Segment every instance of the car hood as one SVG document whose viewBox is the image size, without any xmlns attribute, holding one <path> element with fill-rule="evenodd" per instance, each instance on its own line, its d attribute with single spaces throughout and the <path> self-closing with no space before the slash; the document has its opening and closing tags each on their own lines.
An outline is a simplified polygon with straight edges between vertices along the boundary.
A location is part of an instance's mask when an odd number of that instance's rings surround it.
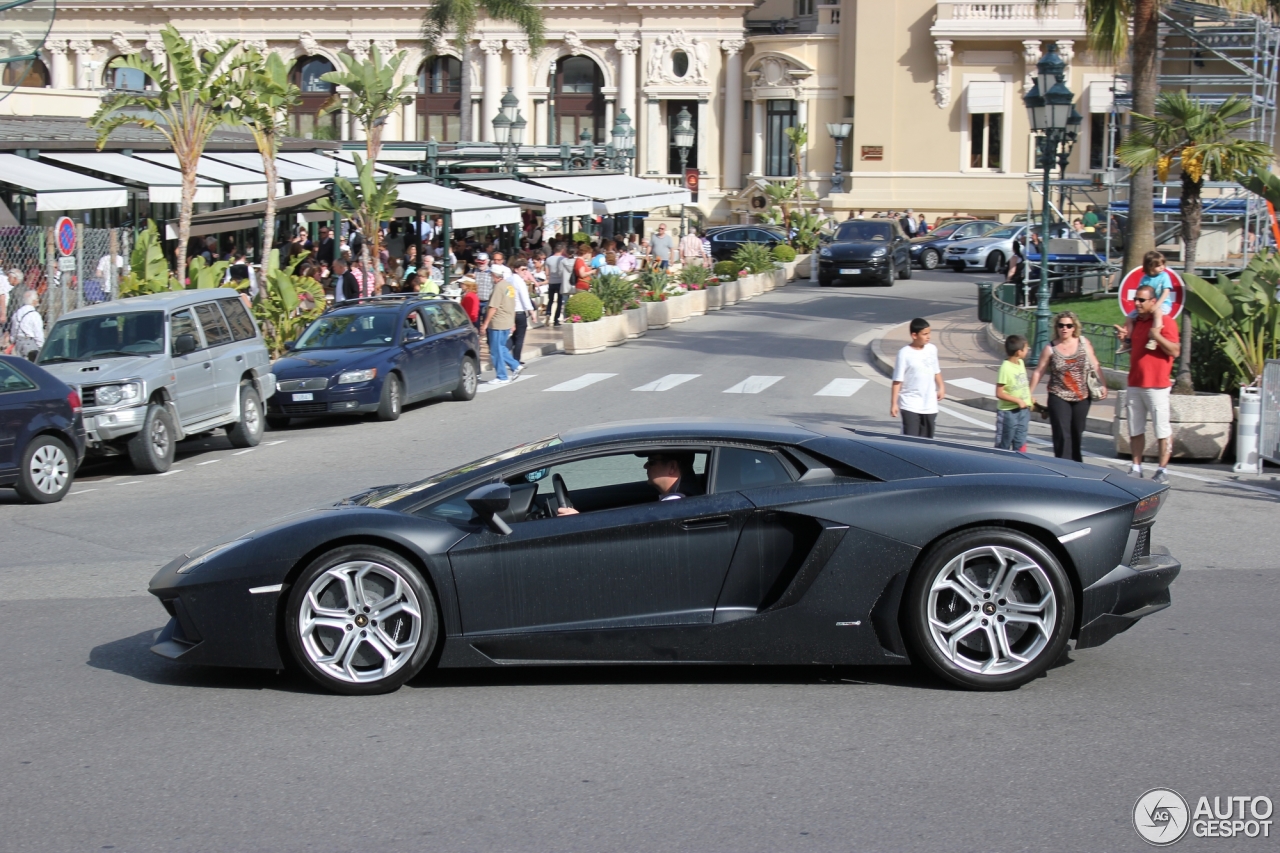
<svg viewBox="0 0 1280 853">
<path fill-rule="evenodd" d="M 887 255 L 890 245 L 884 241 L 841 241 L 828 244 L 831 258 L 869 258 L 875 249 L 884 249 Z"/>
<path fill-rule="evenodd" d="M 39 365 L 67 385 L 77 386 L 96 385 L 138 378 L 146 378 L 157 371 L 168 370 L 168 358 L 159 354 L 151 356 L 117 357 L 90 361 L 68 362 Z"/>
<path fill-rule="evenodd" d="M 280 379 L 326 375 L 348 369 L 359 368 L 377 363 L 387 348 L 358 348 L 320 349 L 283 357 L 273 363 L 272 372 Z"/>
</svg>

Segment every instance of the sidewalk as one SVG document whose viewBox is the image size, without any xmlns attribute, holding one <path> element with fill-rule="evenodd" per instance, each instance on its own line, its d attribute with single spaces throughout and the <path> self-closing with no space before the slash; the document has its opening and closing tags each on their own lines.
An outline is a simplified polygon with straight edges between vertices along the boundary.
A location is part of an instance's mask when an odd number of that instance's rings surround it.
<svg viewBox="0 0 1280 853">
<path fill-rule="evenodd" d="M 547 325 L 527 328 L 522 353 L 523 361 L 527 363 L 538 358 L 558 353 L 563 351 L 563 336 L 559 328 Z M 483 335 L 481 341 L 481 372 L 492 371 L 487 344 Z"/>
<path fill-rule="evenodd" d="M 988 324 L 978 321 L 975 309 L 969 308 L 927 317 L 932 329 L 931 341 L 937 348 L 948 401 L 991 411 L 996 411 L 995 384 L 999 363 L 1005 359 L 1003 348 L 988 331 Z M 894 327 L 882 337 L 872 341 L 871 345 L 875 366 L 883 373 L 892 376 L 897 351 L 910 343 L 909 322 Z M 1089 413 L 1086 431 L 1111 436 L 1115 412 L 1115 394 L 1110 394 L 1107 399 L 1093 402 Z M 1044 399 L 1044 380 L 1036 393 L 1037 399 Z"/>
</svg>

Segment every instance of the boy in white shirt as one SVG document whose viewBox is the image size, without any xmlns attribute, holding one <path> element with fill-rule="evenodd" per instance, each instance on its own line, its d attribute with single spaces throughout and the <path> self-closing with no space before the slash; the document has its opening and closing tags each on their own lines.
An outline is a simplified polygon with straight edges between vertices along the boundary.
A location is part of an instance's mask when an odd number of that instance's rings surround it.
<svg viewBox="0 0 1280 853">
<path fill-rule="evenodd" d="M 898 351 L 892 380 L 890 413 L 893 418 L 901 416 L 904 435 L 933 438 L 939 401 L 945 399 L 945 387 L 940 371 L 936 347 L 929 342 L 931 331 L 928 322 L 921 318 L 915 318 L 910 323 L 911 344 Z"/>
</svg>

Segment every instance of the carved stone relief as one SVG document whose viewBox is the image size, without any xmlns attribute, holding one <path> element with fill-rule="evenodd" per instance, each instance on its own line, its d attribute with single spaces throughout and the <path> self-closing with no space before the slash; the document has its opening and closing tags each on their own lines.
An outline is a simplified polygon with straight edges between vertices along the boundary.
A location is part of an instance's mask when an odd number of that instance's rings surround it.
<svg viewBox="0 0 1280 853">
<path fill-rule="evenodd" d="M 680 29 L 660 37 L 651 45 L 646 74 L 646 85 L 670 85 L 674 84 L 709 85 L 710 45 L 704 40 L 695 36 L 690 36 Z M 677 74 L 676 53 L 685 53 L 685 59 L 682 63 L 686 69 L 683 74 Z"/>
</svg>

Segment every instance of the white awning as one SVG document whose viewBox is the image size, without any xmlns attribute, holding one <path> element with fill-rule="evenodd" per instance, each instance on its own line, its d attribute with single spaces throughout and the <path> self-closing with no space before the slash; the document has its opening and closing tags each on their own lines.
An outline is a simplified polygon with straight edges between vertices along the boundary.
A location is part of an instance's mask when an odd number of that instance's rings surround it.
<svg viewBox="0 0 1280 853">
<path fill-rule="evenodd" d="M 490 193 L 518 204 L 523 208 L 532 209 L 544 209 L 546 218 L 557 219 L 575 216 L 589 216 L 593 214 L 593 200 L 534 184 L 511 179 L 461 181 L 462 185 L 472 189 Z"/>
<path fill-rule="evenodd" d="M 418 210 L 429 212 L 451 214 L 451 226 L 454 230 L 520 223 L 522 216 L 519 206 L 488 197 L 425 182 L 398 183 L 399 207 L 407 212 L 397 211 L 397 216 L 409 215 Z"/>
<path fill-rule="evenodd" d="M 114 152 L 46 152 L 40 156 L 77 169 L 104 174 L 137 188 L 146 187 L 150 203 L 180 204 L 182 193 L 182 176 L 179 172 L 148 161 Z M 221 184 L 197 177 L 197 185 L 194 199 L 195 203 L 222 203 L 225 199 L 225 190 Z"/>
<path fill-rule="evenodd" d="M 530 181 L 536 184 L 594 200 L 595 214 L 613 214 L 634 211 L 648 211 L 659 207 L 690 204 L 691 196 L 690 191 L 678 186 L 665 184 L 625 175 L 589 175 L 562 177 L 529 177 Z"/>
<path fill-rule="evenodd" d="M 128 190 L 122 186 L 12 154 L 0 154 L 0 183 L 23 193 L 36 196 L 36 211 L 61 211 L 125 207 L 128 203 Z"/>
<path fill-rule="evenodd" d="M 1002 81 L 974 81 L 968 83 L 966 87 L 966 109 L 971 114 L 996 113 L 1005 113 L 1005 98 L 1006 84 Z"/>
<path fill-rule="evenodd" d="M 228 199 L 234 201 L 261 199 L 267 196 L 267 186 L 263 173 L 250 171 L 202 156 L 197 163 L 197 175 L 226 186 Z M 139 152 L 135 154 L 136 158 L 143 159 L 171 169 L 178 169 L 178 157 L 172 153 Z M 277 195 L 282 196 L 287 192 L 283 182 L 277 182 Z"/>
<path fill-rule="evenodd" d="M 280 180 L 285 181 L 289 192 L 295 194 L 307 192 L 325 187 L 324 179 L 333 179 L 334 171 L 331 164 L 326 171 L 320 171 L 310 167 L 298 164 L 277 155 L 276 162 L 277 175 Z M 209 158 L 260 174 L 264 174 L 260 154 L 248 152 L 206 152 Z"/>
<path fill-rule="evenodd" d="M 385 174 L 391 174 L 399 176 L 416 175 L 415 171 L 384 163 L 380 153 L 379 160 L 374 163 L 375 171 Z M 352 154 L 363 153 L 343 150 L 331 152 L 332 157 L 348 163 L 355 163 Z M 297 155 L 291 154 L 290 157 L 297 160 Z M 327 159 L 324 155 L 312 155 Z"/>
</svg>

